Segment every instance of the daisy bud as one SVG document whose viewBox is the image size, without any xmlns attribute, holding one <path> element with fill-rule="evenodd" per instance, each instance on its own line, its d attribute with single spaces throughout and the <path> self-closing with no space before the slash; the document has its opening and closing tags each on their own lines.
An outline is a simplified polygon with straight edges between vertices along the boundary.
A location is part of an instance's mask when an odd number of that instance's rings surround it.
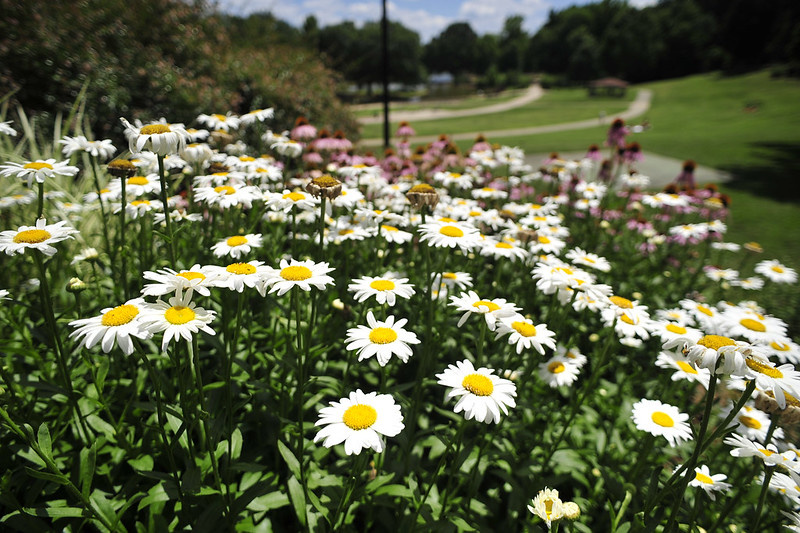
<svg viewBox="0 0 800 533">
<path fill-rule="evenodd" d="M 328 174 L 325 174 L 321 176 L 313 179 L 306 185 L 306 190 L 315 197 L 323 196 L 324 197 L 332 200 L 341 195 L 342 187 L 342 183 L 338 180 Z"/>
<path fill-rule="evenodd" d="M 66 290 L 71 293 L 80 293 L 88 288 L 87 284 L 80 279 L 76 277 L 72 277 L 68 282 L 66 286 Z"/>
<path fill-rule="evenodd" d="M 580 509 L 578 505 L 574 502 L 563 502 L 563 510 L 564 518 L 573 521 L 580 517 Z"/>
</svg>

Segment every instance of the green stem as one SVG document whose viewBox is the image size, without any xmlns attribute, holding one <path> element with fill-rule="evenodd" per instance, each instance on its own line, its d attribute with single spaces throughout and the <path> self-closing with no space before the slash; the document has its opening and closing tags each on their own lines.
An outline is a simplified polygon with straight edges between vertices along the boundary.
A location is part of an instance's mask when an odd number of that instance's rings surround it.
<svg viewBox="0 0 800 533">
<path fill-rule="evenodd" d="M 116 255 L 115 250 L 111 247 L 108 229 L 108 222 L 106 215 L 105 206 L 102 199 L 102 190 L 100 184 L 98 173 L 98 165 L 97 158 L 93 156 L 89 156 L 91 157 L 93 175 L 95 187 L 98 195 L 102 220 L 103 236 L 106 250 L 109 255 L 111 260 L 111 264 L 116 264 Z"/>
<path fill-rule="evenodd" d="M 770 482 L 775 470 L 776 466 L 768 467 L 765 464 L 765 471 L 764 478 L 757 506 L 755 513 L 753 526 L 748 530 L 755 532 L 760 531 L 759 526 L 761 519 L 762 513 L 768 490 Z"/>
<path fill-rule="evenodd" d="M 121 183 L 121 199 L 120 222 L 120 256 L 122 267 L 121 271 L 123 295 L 126 301 L 130 298 L 128 283 L 128 253 L 126 245 L 126 218 L 127 196 L 126 188 L 127 178 L 123 176 L 120 177 Z"/>
<path fill-rule="evenodd" d="M 370 456 L 368 452 L 360 453 L 358 458 L 353 461 L 353 468 L 349 477 L 346 489 L 341 500 L 340 500 L 332 520 L 330 522 L 333 531 L 338 531 L 340 516 L 343 510 L 347 509 L 350 500 L 358 479 L 365 469 Z M 346 517 L 347 513 L 345 512 L 343 519 Z"/>
<path fill-rule="evenodd" d="M 176 268 L 177 263 L 176 258 L 174 237 L 168 202 L 167 185 L 164 164 L 164 155 L 158 155 L 157 157 L 160 183 L 161 187 L 161 191 L 160 193 L 165 219 L 169 257 L 171 267 Z"/>
<path fill-rule="evenodd" d="M 42 257 L 38 252 L 34 252 L 33 255 L 39 272 L 40 282 L 40 298 L 43 304 L 45 319 L 54 341 L 57 363 L 69 401 L 71 404 L 80 425 L 82 433 L 81 438 L 86 445 L 90 438 L 90 433 L 87 425 L 76 399 L 73 385 L 66 356 L 57 327 L 46 271 Z"/>
<path fill-rule="evenodd" d="M 44 182 L 37 182 L 38 188 L 38 206 L 37 219 L 43 218 L 44 200 Z"/>
</svg>

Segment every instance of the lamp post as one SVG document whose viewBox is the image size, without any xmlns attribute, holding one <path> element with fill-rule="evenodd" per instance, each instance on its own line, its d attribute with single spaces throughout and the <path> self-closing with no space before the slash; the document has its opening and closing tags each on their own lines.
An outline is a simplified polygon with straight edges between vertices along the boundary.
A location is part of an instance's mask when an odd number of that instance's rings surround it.
<svg viewBox="0 0 800 533">
<path fill-rule="evenodd" d="M 390 144 L 389 121 L 389 70 L 388 47 L 388 30 L 387 7 L 386 0 L 382 0 L 382 17 L 381 24 L 382 46 L 382 74 L 383 96 L 383 110 L 384 120 L 383 129 L 384 149 L 389 148 Z"/>
</svg>

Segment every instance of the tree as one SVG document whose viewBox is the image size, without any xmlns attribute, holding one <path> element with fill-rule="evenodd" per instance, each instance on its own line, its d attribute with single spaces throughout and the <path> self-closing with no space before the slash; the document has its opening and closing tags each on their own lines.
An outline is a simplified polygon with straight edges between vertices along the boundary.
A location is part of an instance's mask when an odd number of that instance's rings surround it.
<svg viewBox="0 0 800 533">
<path fill-rule="evenodd" d="M 455 76 L 457 80 L 466 73 L 478 73 L 476 58 L 478 54 L 478 36 L 467 22 L 458 22 L 450 25 L 440 34 L 432 39 L 424 48 L 423 59 L 426 68 L 431 72 L 449 72 Z"/>
<path fill-rule="evenodd" d="M 525 53 L 527 49 L 528 40 L 528 36 L 522 27 L 525 18 L 520 15 L 514 15 L 509 17 L 505 20 L 504 25 L 499 41 L 499 54 L 498 65 L 501 70 L 521 72 L 525 69 Z"/>
</svg>

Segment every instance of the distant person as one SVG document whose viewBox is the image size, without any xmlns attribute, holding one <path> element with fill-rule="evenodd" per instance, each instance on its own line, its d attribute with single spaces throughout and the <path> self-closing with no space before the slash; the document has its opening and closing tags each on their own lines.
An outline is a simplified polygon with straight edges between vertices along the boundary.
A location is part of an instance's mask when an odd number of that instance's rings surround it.
<svg viewBox="0 0 800 533">
<path fill-rule="evenodd" d="M 688 190 L 692 190 L 696 188 L 696 183 L 694 175 L 694 172 L 696 168 L 696 164 L 692 159 L 684 161 L 681 173 L 675 178 L 675 184 L 679 187 Z"/>
</svg>

